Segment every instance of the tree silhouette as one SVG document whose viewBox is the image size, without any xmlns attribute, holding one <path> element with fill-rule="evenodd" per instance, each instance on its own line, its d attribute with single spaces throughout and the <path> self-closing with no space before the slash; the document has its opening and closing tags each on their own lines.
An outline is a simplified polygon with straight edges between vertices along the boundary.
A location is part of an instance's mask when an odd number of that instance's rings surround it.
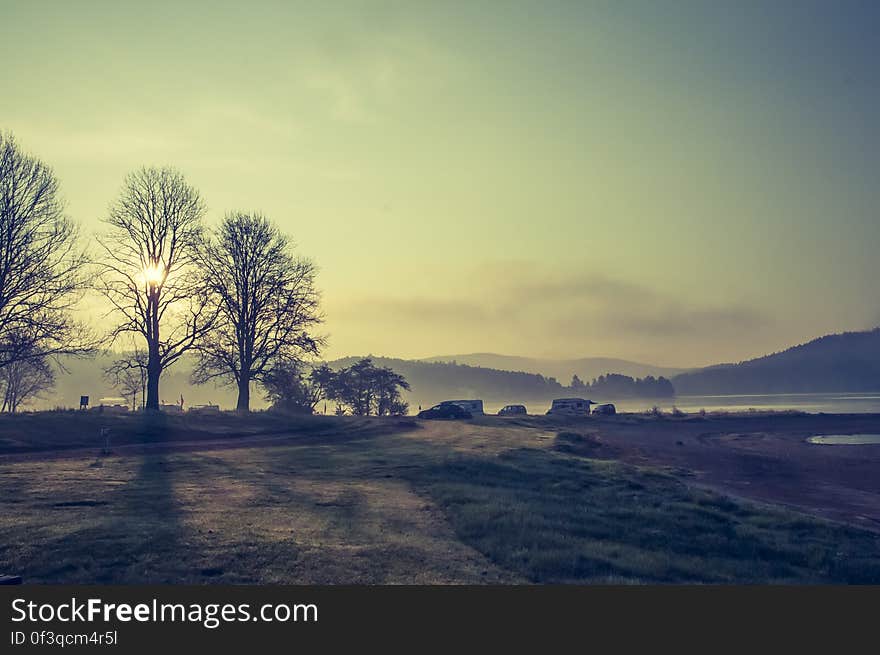
<svg viewBox="0 0 880 655">
<path fill-rule="evenodd" d="M 370 358 L 362 358 L 350 366 L 334 370 L 326 364 L 314 367 L 306 375 L 302 367 L 291 363 L 279 365 L 266 373 L 263 384 L 267 391 L 267 398 L 275 409 L 300 413 L 313 413 L 314 409 L 321 400 L 335 401 L 337 415 L 345 414 L 347 409 L 351 414 L 359 416 L 396 416 L 408 414 L 408 405 L 400 395 L 401 390 L 409 390 L 410 386 L 403 376 L 386 367 L 376 367 Z"/>
<path fill-rule="evenodd" d="M 0 368 L 28 358 L 41 361 L 50 356 L 88 354 L 94 351 L 95 343 L 89 331 L 71 318 L 70 311 L 87 285 L 85 273 L 87 260 L 77 246 L 77 228 L 65 215 L 57 180 L 51 169 L 39 160 L 23 152 L 12 136 L 0 133 Z"/>
<path fill-rule="evenodd" d="M 30 354 L 0 368 L 0 388 L 2 388 L 2 407 L 0 411 L 14 413 L 26 402 L 52 389 L 55 384 L 55 375 L 47 355 Z"/>
<path fill-rule="evenodd" d="M 364 358 L 346 368 L 342 368 L 335 372 L 327 387 L 326 398 L 337 401 L 341 405 L 349 408 L 352 414 L 360 416 L 379 415 L 405 415 L 409 407 L 400 395 L 400 389 L 410 390 L 410 386 L 403 376 L 386 367 L 376 367 L 370 358 Z"/>
<path fill-rule="evenodd" d="M 122 396 L 129 400 L 133 412 L 137 407 L 137 397 L 140 396 L 142 407 L 146 404 L 146 396 L 148 357 L 144 351 L 136 347 L 133 351 L 126 356 L 113 361 L 111 365 L 104 369 L 104 377 L 119 389 Z"/>
<path fill-rule="evenodd" d="M 198 192 L 174 168 L 141 168 L 127 176 L 118 200 L 111 206 L 106 223 L 109 231 L 97 240 L 103 250 L 99 289 L 110 302 L 121 320 L 111 333 L 113 342 L 122 334 L 130 333 L 142 336 L 146 342 L 147 370 L 146 410 L 159 410 L 159 382 L 161 374 L 192 349 L 211 324 L 213 318 L 197 264 L 202 237 L 202 219 L 205 209 Z"/>
<path fill-rule="evenodd" d="M 410 390 L 410 386 L 403 376 L 388 368 L 376 368 L 373 377 L 375 388 L 375 412 L 379 416 L 406 414 L 408 406 L 400 396 L 400 389 Z"/>
<path fill-rule="evenodd" d="M 313 369 L 308 375 L 304 375 L 302 368 L 299 364 L 292 362 L 283 362 L 264 374 L 262 384 L 266 391 L 266 397 L 272 404 L 273 409 L 299 414 L 311 414 L 324 395 L 325 389 L 320 380 L 319 368 Z"/>
<path fill-rule="evenodd" d="M 319 294 L 315 286 L 316 267 L 308 260 L 294 256 L 289 241 L 267 218 L 259 214 L 230 213 L 205 242 L 201 260 L 206 276 L 211 306 L 219 318 L 198 345 L 199 361 L 192 377 L 198 384 L 217 378 L 224 378 L 238 386 L 237 411 L 249 412 L 251 382 L 264 382 L 269 371 L 300 363 L 306 357 L 317 356 L 324 341 L 313 332 L 322 319 L 319 313 Z"/>
</svg>

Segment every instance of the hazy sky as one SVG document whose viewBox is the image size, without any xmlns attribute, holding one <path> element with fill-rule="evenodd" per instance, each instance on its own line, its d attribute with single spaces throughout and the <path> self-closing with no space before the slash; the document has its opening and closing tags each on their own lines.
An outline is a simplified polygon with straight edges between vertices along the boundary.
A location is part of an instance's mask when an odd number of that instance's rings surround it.
<svg viewBox="0 0 880 655">
<path fill-rule="evenodd" d="M 537 356 L 618 356 L 671 365 L 697 365 L 756 356 L 831 331 L 862 329 L 880 323 L 879 259 L 880 83 L 880 6 L 872 2 L 653 2 L 218 2 L 41 2 L 0 0 L 0 125 L 56 169 L 72 217 L 93 234 L 127 172 L 143 164 L 174 164 L 203 192 L 213 223 L 228 209 L 261 210 L 279 223 L 320 267 L 331 356 L 368 353 L 409 357 L 481 351 Z"/>
</svg>

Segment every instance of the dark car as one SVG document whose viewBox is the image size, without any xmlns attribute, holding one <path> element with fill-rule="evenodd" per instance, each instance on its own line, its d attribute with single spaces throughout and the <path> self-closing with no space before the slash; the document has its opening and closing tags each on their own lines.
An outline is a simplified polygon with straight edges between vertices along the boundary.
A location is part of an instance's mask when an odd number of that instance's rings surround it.
<svg viewBox="0 0 880 655">
<path fill-rule="evenodd" d="M 524 405 L 515 404 L 513 405 L 506 405 L 498 412 L 498 416 L 523 416 L 527 415 L 527 411 Z"/>
<path fill-rule="evenodd" d="M 616 415 L 616 410 L 615 405 L 609 403 L 607 404 L 601 404 L 596 407 L 593 411 L 593 415 Z"/>
<path fill-rule="evenodd" d="M 443 403 L 417 413 L 417 417 L 421 419 L 468 419 L 472 418 L 472 414 L 466 410 L 457 405 L 449 403 Z"/>
</svg>

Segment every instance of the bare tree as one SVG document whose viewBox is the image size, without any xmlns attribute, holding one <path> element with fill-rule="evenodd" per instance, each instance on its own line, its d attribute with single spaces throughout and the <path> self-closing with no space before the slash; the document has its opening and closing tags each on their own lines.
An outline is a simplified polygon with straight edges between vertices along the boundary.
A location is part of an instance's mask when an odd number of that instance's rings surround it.
<svg viewBox="0 0 880 655">
<path fill-rule="evenodd" d="M 199 384 L 221 377 L 238 386 L 237 410 L 244 412 L 249 411 L 251 382 L 261 382 L 269 371 L 286 363 L 300 363 L 304 357 L 317 355 L 324 341 L 312 332 L 322 320 L 319 310 L 319 294 L 315 286 L 316 269 L 311 261 L 294 256 L 289 242 L 276 226 L 261 214 L 229 213 L 207 241 L 202 254 L 202 265 L 206 274 L 211 303 L 219 318 L 199 345 L 199 361 L 192 378 Z"/>
<path fill-rule="evenodd" d="M 206 210 L 198 191 L 187 183 L 182 175 L 174 169 L 149 167 L 135 171 L 126 178 L 119 198 L 111 207 L 105 223 L 109 226 L 108 232 L 97 240 L 103 249 L 99 289 L 110 302 L 121 321 L 111 332 L 112 341 L 127 333 L 142 336 L 146 342 L 147 370 L 146 410 L 159 410 L 159 382 L 161 374 L 192 348 L 211 323 L 211 317 L 197 264 L 197 256 L 202 236 L 202 218 Z"/>
<path fill-rule="evenodd" d="M 1 411 L 15 413 L 21 405 L 51 390 L 55 384 L 55 375 L 48 357 L 33 354 L 9 363 L 0 370 L 0 384 L 3 396 Z"/>
<path fill-rule="evenodd" d="M 0 133 L 0 368 L 28 358 L 38 360 L 57 355 L 79 355 L 92 353 L 95 344 L 88 331 L 72 319 L 70 312 L 86 287 L 86 257 L 77 248 L 77 228 L 65 215 L 57 180 L 52 170 L 39 160 L 21 151 L 13 136 Z"/>
<path fill-rule="evenodd" d="M 136 347 L 134 351 L 119 359 L 114 360 L 112 364 L 104 369 L 104 377 L 118 388 L 121 394 L 130 402 L 132 411 L 137 410 L 137 397 L 141 397 L 141 407 L 145 407 L 146 397 L 148 358 L 146 352 Z"/>
</svg>

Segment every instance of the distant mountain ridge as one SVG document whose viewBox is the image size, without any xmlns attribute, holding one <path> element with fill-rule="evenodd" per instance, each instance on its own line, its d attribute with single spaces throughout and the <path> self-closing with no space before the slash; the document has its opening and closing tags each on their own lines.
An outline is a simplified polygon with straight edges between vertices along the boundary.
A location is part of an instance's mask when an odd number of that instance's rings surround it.
<svg viewBox="0 0 880 655">
<path fill-rule="evenodd" d="M 664 367 L 615 358 L 590 357 L 571 359 L 552 359 L 534 358 L 488 353 L 472 353 L 429 357 L 416 361 L 431 362 L 454 362 L 467 365 L 509 371 L 520 371 L 554 378 L 562 384 L 568 385 L 574 374 L 586 382 L 605 374 L 616 373 L 637 378 L 649 376 L 670 378 L 690 370 L 685 368 Z"/>
<path fill-rule="evenodd" d="M 548 400 L 559 396 L 564 388 L 558 381 L 536 374 L 449 363 L 370 356 L 375 365 L 391 368 L 405 377 L 413 389 L 405 397 L 414 409 L 420 405 L 428 406 L 447 399 L 479 398 L 487 402 L 511 402 L 529 400 Z M 349 366 L 362 357 L 348 357 L 328 362 L 333 369 Z"/>
<path fill-rule="evenodd" d="M 503 370 L 459 363 L 404 359 L 370 356 L 375 365 L 390 368 L 404 376 L 411 386 L 411 391 L 404 395 L 412 408 L 432 405 L 443 400 L 477 398 L 489 404 L 502 404 L 518 402 L 533 403 L 547 403 L 554 398 L 572 396 L 589 398 L 591 394 L 599 394 L 598 398 L 607 399 L 612 391 L 615 398 L 652 397 L 668 397 L 672 392 L 672 386 L 668 381 L 646 380 L 639 384 L 633 384 L 634 380 L 613 375 L 599 382 L 599 388 L 591 389 L 588 385 L 575 388 L 562 384 L 554 378 L 528 372 Z M 328 362 L 333 369 L 350 366 L 361 357 L 348 357 Z"/>
<path fill-rule="evenodd" d="M 587 383 L 603 374 L 615 373 L 634 377 L 668 377 L 677 395 L 880 391 L 880 327 L 869 331 L 827 335 L 780 352 L 734 364 L 724 364 L 686 371 L 610 358 L 587 358 L 571 360 L 545 360 L 485 353 L 446 356 L 415 360 L 373 356 L 376 365 L 387 366 L 404 375 L 413 387 L 407 398 L 413 408 L 452 398 L 481 398 L 490 403 L 545 401 L 573 393 L 569 385 L 573 373 Z M 102 369 L 113 361 L 114 355 L 100 355 L 93 359 L 64 359 L 65 371 L 58 371 L 55 391 L 35 401 L 29 408 L 43 409 L 58 406 L 77 407 L 80 395 L 90 395 L 93 405 L 103 396 L 119 396 L 118 391 L 102 375 Z M 163 402 L 176 403 L 182 394 L 187 405 L 213 403 L 232 409 L 235 402 L 235 389 L 230 386 L 215 385 L 193 386 L 188 378 L 194 359 L 186 356 L 177 366 L 163 374 L 160 389 Z M 262 391 L 256 387 L 252 393 L 253 407 L 257 409 L 267 406 Z M 329 362 L 333 367 L 348 366 L 361 357 L 348 357 Z"/>
<path fill-rule="evenodd" d="M 678 394 L 736 394 L 880 391 L 880 327 L 867 331 L 827 335 L 776 353 L 734 364 L 715 365 L 675 376 L 672 381 Z"/>
</svg>

